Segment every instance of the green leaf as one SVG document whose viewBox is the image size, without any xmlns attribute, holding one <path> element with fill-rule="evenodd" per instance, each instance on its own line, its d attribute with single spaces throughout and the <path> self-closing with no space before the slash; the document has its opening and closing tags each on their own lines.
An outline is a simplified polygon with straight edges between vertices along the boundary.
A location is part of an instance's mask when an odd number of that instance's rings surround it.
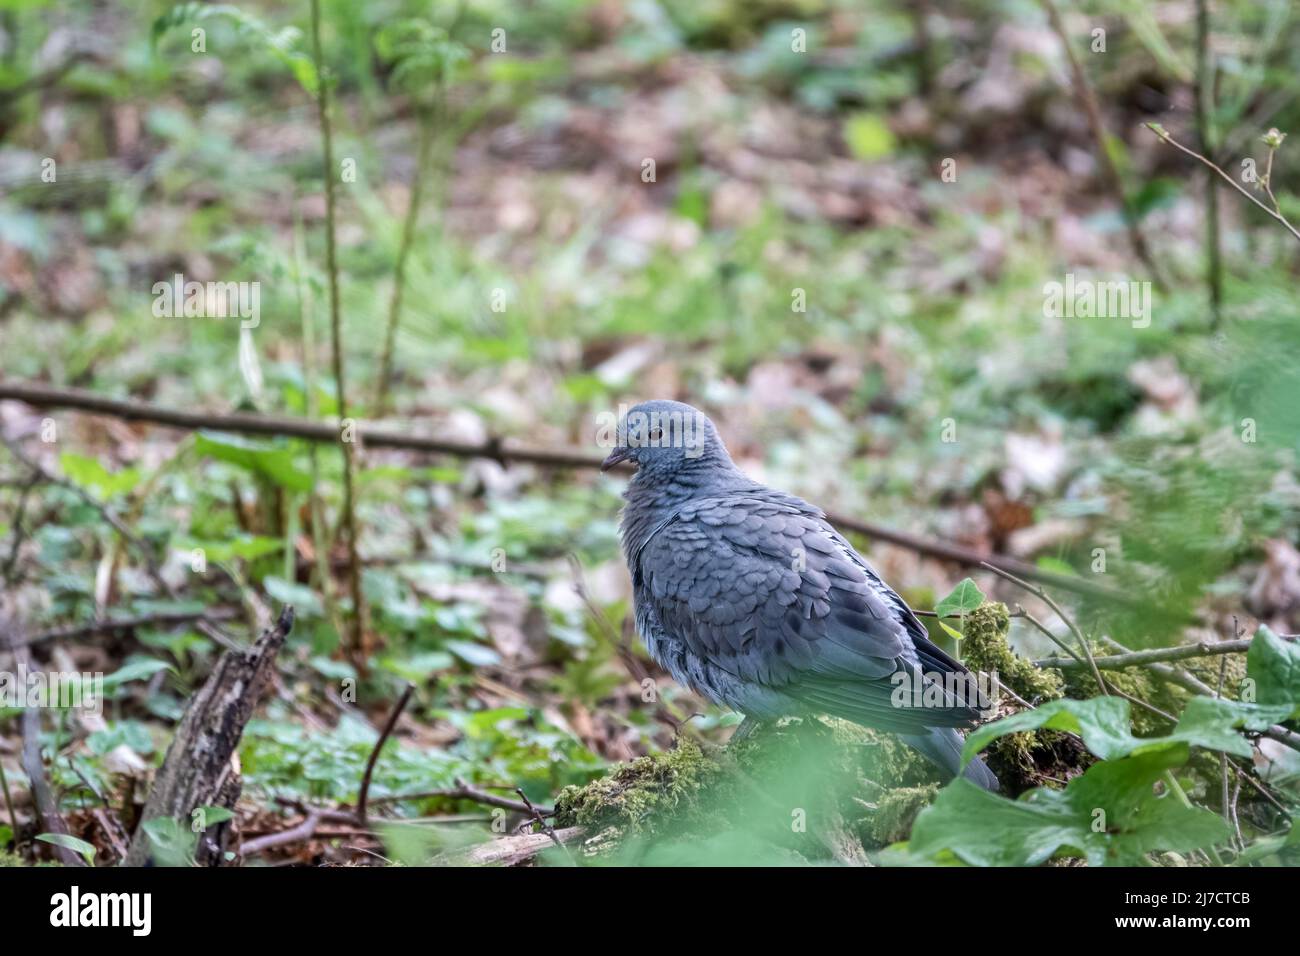
<svg viewBox="0 0 1300 956">
<path fill-rule="evenodd" d="M 143 827 L 152 849 L 152 854 L 156 863 L 161 866 L 174 867 L 185 867 L 192 863 L 194 850 L 197 844 L 198 835 L 192 831 L 187 823 L 168 817 L 160 817 L 144 822 Z"/>
<path fill-rule="evenodd" d="M 493 649 L 470 641 L 458 640 L 446 640 L 445 647 L 454 655 L 471 666 L 492 666 L 500 663 L 501 659 L 499 653 Z"/>
<path fill-rule="evenodd" d="M 278 538 L 246 534 L 240 534 L 229 539 L 220 541 L 191 538 L 186 538 L 176 541 L 173 546 L 184 551 L 203 550 L 207 561 L 214 564 L 239 559 L 250 561 L 283 550 L 284 542 Z"/>
<path fill-rule="evenodd" d="M 948 851 L 972 866 L 1034 866 L 1059 853 L 1084 856 L 1091 865 L 1137 865 L 1144 862 L 1144 854 L 1155 851 L 1184 851 L 1212 845 L 1228 836 L 1228 827 L 1219 816 L 1202 809 L 1185 807 L 1172 795 L 1155 793 L 1155 784 L 1169 768 L 1185 763 L 1189 748 L 1179 745 L 1122 759 L 1099 762 L 1061 791 L 1038 788 L 1015 801 L 990 793 L 961 777 L 940 792 L 934 804 L 918 815 L 908 846 L 910 853 L 937 859 Z"/>
<path fill-rule="evenodd" d="M 1261 626 L 1257 631 L 1247 652 L 1247 674 L 1255 683 L 1256 699 L 1259 704 L 1286 706 L 1294 713 L 1300 710 L 1300 645 L 1284 641 L 1266 626 Z"/>
<path fill-rule="evenodd" d="M 1258 730 L 1273 724 L 1286 713 L 1284 708 L 1271 708 L 1227 700 L 1196 697 L 1189 702 L 1178 724 L 1167 737 L 1138 738 L 1131 733 L 1130 706 L 1128 700 L 1112 696 L 1101 696 L 1085 700 L 1062 698 L 979 727 L 968 736 L 963 751 L 963 762 L 967 761 L 993 740 L 1011 733 L 1044 728 L 1078 734 L 1092 753 L 1104 760 L 1113 760 L 1144 752 L 1189 745 L 1245 756 L 1252 754 L 1250 743 L 1237 732 L 1238 728 Z"/>
<path fill-rule="evenodd" d="M 378 663 L 380 668 L 411 682 L 420 683 L 436 672 L 449 669 L 454 666 L 454 657 L 445 651 L 430 651 L 403 657 L 390 656 L 382 657 Z"/>
<path fill-rule="evenodd" d="M 941 616 L 963 615 L 978 608 L 985 602 L 985 595 L 971 578 L 964 578 L 949 595 L 939 602 L 934 609 L 936 614 Z"/>
<path fill-rule="evenodd" d="M 208 828 L 233 819 L 235 815 L 233 811 L 227 808 L 212 806 L 197 807 L 195 812 L 200 813 L 200 817 Z"/>
<path fill-rule="evenodd" d="M 85 841 L 67 834 L 49 833 L 44 833 L 36 836 L 36 840 L 69 849 L 80 854 L 92 866 L 97 851 L 93 845 Z"/>
<path fill-rule="evenodd" d="M 295 466 L 293 454 L 286 448 L 257 443 L 239 437 L 201 432 L 195 436 L 195 448 L 201 454 L 242 467 L 262 475 L 279 485 L 300 492 L 311 491 L 312 481 L 309 473 Z"/>
<path fill-rule="evenodd" d="M 110 473 L 98 460 L 65 451 L 60 457 L 60 465 L 67 478 L 79 487 L 96 492 L 105 498 L 111 498 L 131 491 L 138 485 L 141 477 L 139 470 L 135 468 L 122 469 L 115 473 Z"/>
<path fill-rule="evenodd" d="M 871 162 L 887 157 L 894 152 L 896 145 L 895 137 L 887 124 L 879 115 L 872 113 L 856 113 L 846 120 L 843 131 L 845 140 L 854 156 L 864 162 Z"/>
<path fill-rule="evenodd" d="M 116 688 L 130 681 L 146 679 L 161 671 L 168 670 L 169 666 L 165 661 L 149 658 L 138 658 L 125 664 L 112 673 L 105 676 L 103 680 L 104 691 L 108 691 Z"/>
<path fill-rule="evenodd" d="M 240 36 L 267 51 L 290 69 L 298 83 L 308 92 L 315 95 L 318 88 L 318 76 L 312 59 L 304 52 L 298 49 L 302 36 L 298 29 L 289 26 L 275 31 L 256 17 L 232 5 L 191 2 L 177 5 L 154 21 L 151 31 L 151 40 L 155 49 L 163 36 L 172 29 L 181 25 L 223 19 L 232 24 Z"/>
<path fill-rule="evenodd" d="M 293 605 L 296 613 L 302 618 L 321 617 L 325 614 L 322 601 L 309 586 L 274 576 L 268 576 L 263 579 L 263 585 L 268 594 L 279 603 Z"/>
<path fill-rule="evenodd" d="M 1238 732 L 1238 728 L 1255 731 L 1261 731 L 1289 717 L 1292 709 L 1284 705 L 1260 705 L 1226 699 L 1197 696 L 1189 700 L 1172 736 L 1193 745 L 1250 758 L 1253 752 L 1253 746 Z"/>
<path fill-rule="evenodd" d="M 939 626 L 951 637 L 955 640 L 959 641 L 964 639 L 964 635 L 959 631 L 952 627 L 942 620 L 938 620 Z"/>
</svg>

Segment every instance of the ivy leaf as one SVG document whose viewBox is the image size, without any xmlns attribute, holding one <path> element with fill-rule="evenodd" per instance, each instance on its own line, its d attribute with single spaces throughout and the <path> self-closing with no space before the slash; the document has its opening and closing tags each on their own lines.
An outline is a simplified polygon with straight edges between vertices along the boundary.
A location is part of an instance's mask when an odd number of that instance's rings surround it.
<svg viewBox="0 0 1300 956">
<path fill-rule="evenodd" d="M 1256 633 L 1247 652 L 1247 674 L 1255 682 L 1256 698 L 1259 704 L 1286 706 L 1293 712 L 1300 711 L 1300 645 L 1284 641 L 1266 626 L 1261 626 Z"/>
<path fill-rule="evenodd" d="M 940 792 L 934 804 L 919 814 L 907 847 L 910 854 L 937 858 L 949 852 L 968 864 L 987 866 L 1034 866 L 1059 853 L 1084 856 L 1090 865 L 1137 865 L 1152 851 L 1186 851 L 1212 845 L 1228 836 L 1228 827 L 1219 816 L 1204 809 L 1184 807 L 1172 794 L 1156 794 L 1155 784 L 1169 768 L 1181 765 L 1188 757 L 1188 746 L 1179 744 L 1121 759 L 1099 762 L 1061 791 L 1038 788 L 1015 802 L 988 792 L 961 777 Z"/>
<path fill-rule="evenodd" d="M 963 761 L 967 761 L 992 741 L 1007 734 L 1043 728 L 1065 731 L 1079 735 L 1092 753 L 1106 761 L 1181 745 L 1191 745 L 1249 757 L 1253 749 L 1237 729 L 1261 730 L 1284 718 L 1289 711 L 1284 707 L 1266 707 L 1229 700 L 1196 697 L 1189 702 L 1178 724 L 1168 736 L 1140 738 L 1131 733 L 1130 706 L 1128 700 L 1112 696 L 1101 696 L 1085 700 L 1062 698 L 979 727 L 968 736 L 963 752 Z"/>
<path fill-rule="evenodd" d="M 963 615 L 980 607 L 985 602 L 985 595 L 970 577 L 962 580 L 951 593 L 937 604 L 934 610 L 940 617 L 956 615 Z"/>
</svg>

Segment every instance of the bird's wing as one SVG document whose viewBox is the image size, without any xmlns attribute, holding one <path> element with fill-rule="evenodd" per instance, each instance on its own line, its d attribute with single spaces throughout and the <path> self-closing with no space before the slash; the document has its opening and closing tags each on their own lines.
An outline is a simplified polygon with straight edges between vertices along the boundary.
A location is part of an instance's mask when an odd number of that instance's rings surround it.
<svg viewBox="0 0 1300 956">
<path fill-rule="evenodd" d="M 693 500 L 657 528 L 631 559 L 638 592 L 651 602 L 660 625 L 693 654 L 742 681 L 780 690 L 815 709 L 878 727 L 906 732 L 921 726 L 970 724 L 977 713 L 946 696 L 919 709 L 894 704 L 892 675 L 905 670 L 951 669 L 927 652 L 931 647 L 959 671 L 964 670 L 925 639 L 927 653 L 918 653 L 916 634 L 909 633 L 910 612 L 817 512 L 800 508 L 797 503 L 754 494 Z"/>
</svg>

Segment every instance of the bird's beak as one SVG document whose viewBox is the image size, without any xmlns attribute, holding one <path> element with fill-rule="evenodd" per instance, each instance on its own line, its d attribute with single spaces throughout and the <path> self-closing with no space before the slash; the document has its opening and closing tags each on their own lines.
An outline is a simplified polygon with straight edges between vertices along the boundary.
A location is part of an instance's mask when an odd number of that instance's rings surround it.
<svg viewBox="0 0 1300 956">
<path fill-rule="evenodd" d="M 631 457 L 631 449 L 626 446 L 621 447 L 616 447 L 603 461 L 600 467 L 601 472 L 606 472 L 623 462 L 627 460 Z"/>
</svg>

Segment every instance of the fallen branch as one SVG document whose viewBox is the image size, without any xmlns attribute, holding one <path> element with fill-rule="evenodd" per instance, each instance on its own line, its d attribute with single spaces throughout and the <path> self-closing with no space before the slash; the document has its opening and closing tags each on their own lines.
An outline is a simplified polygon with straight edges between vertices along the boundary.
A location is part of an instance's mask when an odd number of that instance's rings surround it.
<svg viewBox="0 0 1300 956">
<path fill-rule="evenodd" d="M 203 620 L 210 621 L 224 621 L 238 618 L 241 612 L 234 608 L 215 608 L 192 612 L 176 611 L 97 619 L 86 623 L 63 625 L 25 635 L 19 639 L 22 644 L 29 645 L 52 640 L 67 640 L 136 629 L 143 627 L 166 627 Z"/>
<path fill-rule="evenodd" d="M 276 847 L 308 839 L 314 834 L 321 820 L 321 813 L 309 810 L 307 817 L 299 824 L 289 829 L 250 840 L 243 843 L 240 849 L 240 856 L 246 858 Z"/>
<path fill-rule="evenodd" d="M 210 805 L 232 809 L 241 789 L 231 761 L 247 723 L 274 669 L 274 660 L 294 623 L 294 609 L 286 604 L 274 626 L 267 628 L 250 648 L 224 652 L 205 683 L 194 696 L 179 725 L 154 782 L 124 866 L 144 866 L 152 857 L 146 823 L 157 818 L 173 818 L 188 827 L 194 809 Z M 210 846 L 202 839 L 199 845 L 200 862 L 220 861 L 220 840 Z"/>
<path fill-rule="evenodd" d="M 210 413 L 160 406 L 136 400 L 110 398 L 82 390 L 57 388 L 37 382 L 0 382 L 0 399 L 20 400 L 38 408 L 64 408 L 189 430 L 205 429 L 248 435 L 289 437 L 322 443 L 337 443 L 340 439 L 339 431 L 333 424 L 294 417 L 243 413 Z M 1148 606 L 1147 601 L 1077 577 L 1046 571 L 1017 559 L 935 540 L 840 514 L 827 513 L 828 520 L 841 529 L 856 532 L 924 555 L 970 567 L 989 564 L 1025 579 L 1127 606 Z M 489 459 L 502 464 L 532 464 L 544 467 L 598 470 L 604 458 L 597 454 L 528 446 L 494 436 L 483 442 L 464 442 L 358 425 L 355 437 L 359 445 L 465 458 Z"/>
<path fill-rule="evenodd" d="M 533 804 L 531 807 L 523 802 L 495 795 L 457 779 L 454 787 L 413 793 L 387 796 L 374 799 L 373 803 L 392 803 L 410 800 L 440 798 L 469 800 L 480 804 L 523 814 L 530 814 L 534 808 L 544 816 L 553 816 L 554 807 Z"/>
</svg>

